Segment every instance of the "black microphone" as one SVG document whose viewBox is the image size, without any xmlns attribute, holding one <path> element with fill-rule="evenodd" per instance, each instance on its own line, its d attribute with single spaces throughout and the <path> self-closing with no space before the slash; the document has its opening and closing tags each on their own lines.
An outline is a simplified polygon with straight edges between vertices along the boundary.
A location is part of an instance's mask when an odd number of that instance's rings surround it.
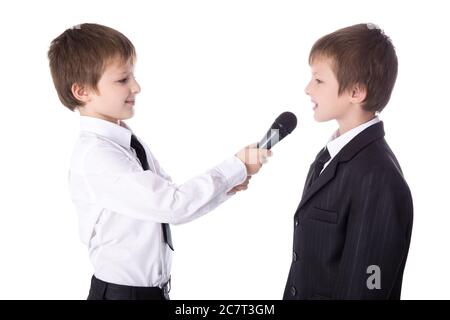
<svg viewBox="0 0 450 320">
<path fill-rule="evenodd" d="M 278 116 L 266 134 L 257 145 L 258 148 L 265 149 L 270 149 L 277 143 L 283 139 L 295 129 L 297 125 L 297 119 L 295 115 L 291 112 L 284 112 Z"/>
</svg>

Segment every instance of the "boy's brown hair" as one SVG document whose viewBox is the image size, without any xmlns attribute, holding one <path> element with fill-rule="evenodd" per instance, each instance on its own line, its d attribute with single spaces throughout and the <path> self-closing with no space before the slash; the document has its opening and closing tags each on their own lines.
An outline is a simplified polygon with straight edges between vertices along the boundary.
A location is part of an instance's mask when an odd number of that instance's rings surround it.
<svg viewBox="0 0 450 320">
<path fill-rule="evenodd" d="M 363 85 L 367 91 L 367 96 L 362 105 L 364 110 L 374 112 L 380 112 L 387 104 L 390 98 L 396 80 L 398 69 L 398 62 L 394 46 L 388 36 L 374 24 L 359 24 L 341 29 L 320 38 L 312 47 L 309 57 L 309 63 L 311 64 L 315 58 L 325 57 L 333 59 L 333 70 L 337 78 L 339 85 L 339 95 L 345 91 L 350 89 L 354 85 Z"/>
<path fill-rule="evenodd" d="M 109 62 L 118 57 L 125 63 L 130 59 L 134 63 L 136 58 L 136 54 L 134 46 L 128 38 L 118 31 L 108 27 L 96 24 L 85 23 L 66 30 L 60 35 L 52 41 L 48 52 L 48 56 L 51 73 L 55 87 L 62 104 L 73 111 L 78 107 L 83 106 L 83 103 L 74 97 L 72 93 L 72 85 L 76 83 L 81 86 L 86 86 L 98 92 L 97 84 Z"/>
</svg>

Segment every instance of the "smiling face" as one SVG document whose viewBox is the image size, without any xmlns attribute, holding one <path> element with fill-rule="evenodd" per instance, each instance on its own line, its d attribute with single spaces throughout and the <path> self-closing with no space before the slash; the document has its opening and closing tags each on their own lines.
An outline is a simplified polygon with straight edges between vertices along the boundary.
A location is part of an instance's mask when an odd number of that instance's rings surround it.
<svg viewBox="0 0 450 320">
<path fill-rule="evenodd" d="M 323 122 L 335 119 L 339 121 L 340 120 L 346 118 L 352 109 L 352 105 L 349 92 L 345 91 L 340 95 L 338 95 L 339 87 L 338 81 L 333 71 L 332 67 L 333 59 L 319 56 L 312 61 L 311 66 L 312 78 L 305 89 L 305 93 L 310 96 L 313 103 L 314 117 L 316 121 Z"/>
<path fill-rule="evenodd" d="M 134 114 L 135 97 L 140 91 L 140 87 L 134 77 L 134 66 L 130 60 L 125 63 L 117 58 L 111 61 L 106 67 L 97 85 L 97 91 L 91 89 L 75 88 L 74 91 L 78 93 L 78 98 L 85 102 L 84 106 L 79 108 L 81 115 L 91 116 L 119 124 L 119 120 L 130 119 Z"/>
</svg>

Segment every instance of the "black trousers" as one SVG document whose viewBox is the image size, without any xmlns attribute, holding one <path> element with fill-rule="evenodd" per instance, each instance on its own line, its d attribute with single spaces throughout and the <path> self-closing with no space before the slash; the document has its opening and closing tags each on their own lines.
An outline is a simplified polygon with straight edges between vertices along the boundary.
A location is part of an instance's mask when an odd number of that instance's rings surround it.
<svg viewBox="0 0 450 320">
<path fill-rule="evenodd" d="M 103 281 L 92 276 L 89 294 L 87 300 L 170 300 L 168 295 L 169 289 L 169 282 L 162 289 L 158 287 L 138 287 L 114 284 Z"/>
</svg>

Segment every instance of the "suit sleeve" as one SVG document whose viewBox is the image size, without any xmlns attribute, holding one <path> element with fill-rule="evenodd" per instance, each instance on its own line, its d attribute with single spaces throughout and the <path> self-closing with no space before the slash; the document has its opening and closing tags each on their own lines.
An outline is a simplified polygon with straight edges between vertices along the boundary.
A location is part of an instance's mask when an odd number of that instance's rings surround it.
<svg viewBox="0 0 450 320">
<path fill-rule="evenodd" d="M 412 226 L 413 214 L 412 198 L 409 189 L 400 172 L 393 170 L 378 169 L 367 173 L 355 184 L 346 227 L 345 245 L 333 293 L 334 299 L 389 299 L 391 293 L 401 280 L 409 246 Z"/>
</svg>

